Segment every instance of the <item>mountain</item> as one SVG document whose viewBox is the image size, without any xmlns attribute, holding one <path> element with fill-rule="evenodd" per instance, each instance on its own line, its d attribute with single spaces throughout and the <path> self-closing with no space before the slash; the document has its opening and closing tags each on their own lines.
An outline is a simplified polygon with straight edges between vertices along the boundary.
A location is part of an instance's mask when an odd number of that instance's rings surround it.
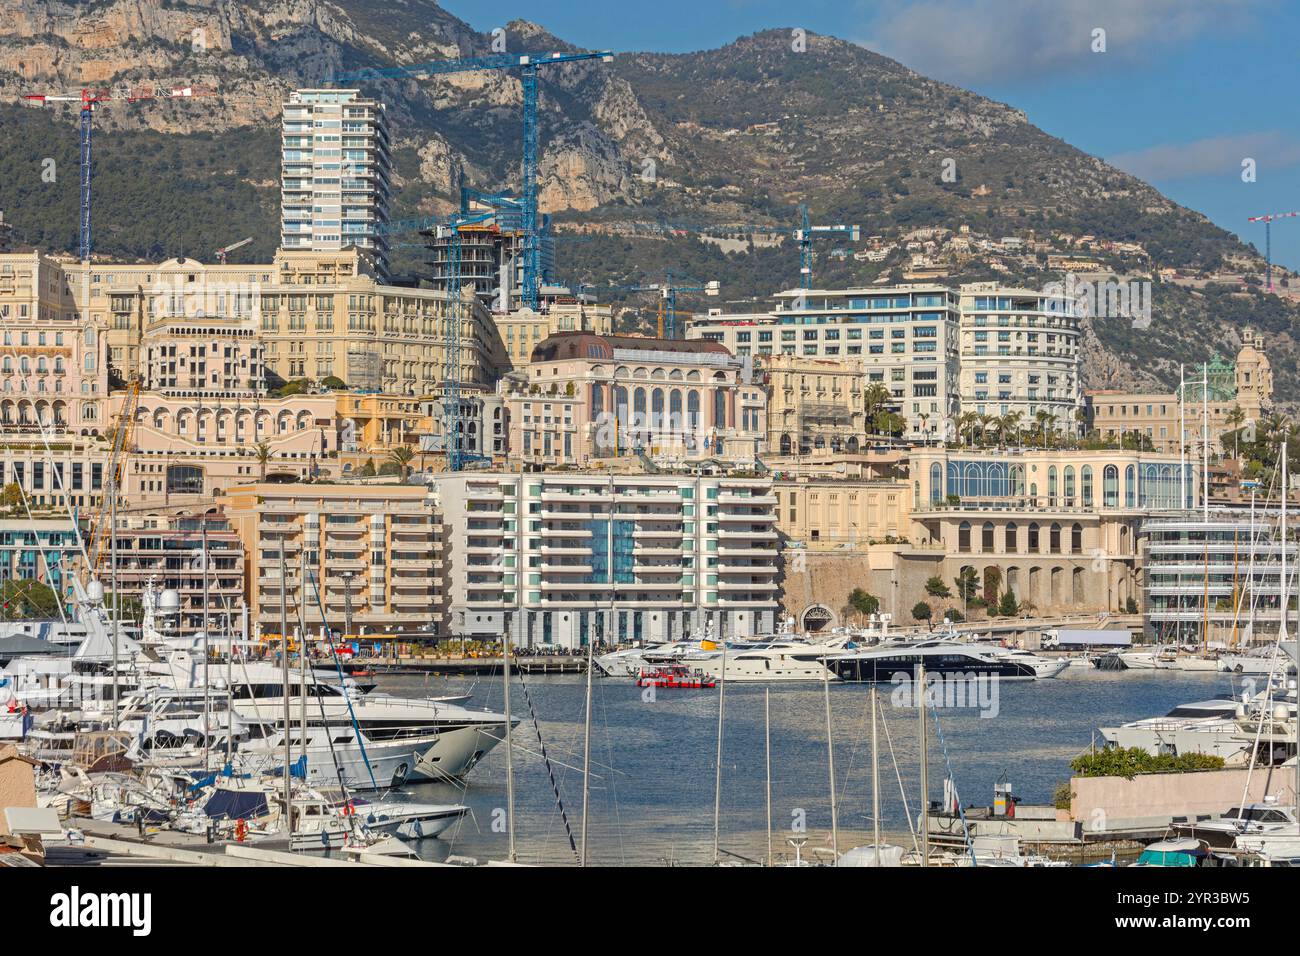
<svg viewBox="0 0 1300 956">
<path fill-rule="evenodd" d="M 808 203 L 814 222 L 861 223 L 863 243 L 819 242 L 814 270 L 819 284 L 894 282 L 940 274 L 949 282 L 996 278 L 1037 288 L 1060 278 L 1062 264 L 1153 280 L 1153 324 L 1144 330 L 1125 318 L 1088 320 L 1084 381 L 1091 386 L 1170 386 L 1178 364 L 1236 351 L 1240 327 L 1251 323 L 1265 333 L 1281 399 L 1296 396 L 1300 312 L 1293 301 L 1259 291 L 1262 263 L 1256 250 L 1135 178 L 1035 128 L 1021 111 L 923 76 L 860 46 L 811 34 L 801 48 L 789 30 L 770 30 L 713 50 L 687 54 L 620 54 L 612 61 L 549 67 L 541 79 L 541 206 L 555 217 L 560 278 L 599 285 L 657 281 L 665 272 L 722 281 L 723 302 L 741 303 L 796 284 L 799 256 L 788 238 L 800 202 Z M 21 94 L 93 86 L 189 83 L 211 88 L 216 95 L 188 100 L 111 103 L 96 111 L 95 244 L 98 255 L 145 258 L 185 254 L 201 257 L 244 234 L 256 239 L 237 253 L 251 260 L 269 257 L 278 239 L 278 114 L 288 89 L 323 84 L 336 72 L 487 53 L 496 37 L 478 33 L 430 0 L 330 3 L 319 0 L 97 0 L 87 3 L 11 0 L 0 26 L 0 204 L 19 241 L 55 251 L 75 249 L 77 158 L 73 108 L 18 106 Z M 497 71 L 361 83 L 389 105 L 397 175 L 394 217 L 446 213 L 458 178 L 483 189 L 518 188 L 521 89 L 516 73 Z M 536 24 L 518 21 L 504 27 L 507 50 L 574 50 Z M 403 246 L 394 258 L 398 268 L 418 269 L 420 249 Z M 682 295 L 679 308 L 720 303 Z M 675 233 L 646 223 L 687 224 L 696 228 Z M 46 158 L 54 159 L 55 183 L 40 176 Z"/>
</svg>

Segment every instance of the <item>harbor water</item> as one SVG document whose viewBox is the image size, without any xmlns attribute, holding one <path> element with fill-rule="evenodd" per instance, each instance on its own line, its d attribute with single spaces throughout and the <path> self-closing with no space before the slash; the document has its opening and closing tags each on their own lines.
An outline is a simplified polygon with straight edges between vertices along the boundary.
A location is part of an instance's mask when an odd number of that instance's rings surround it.
<svg viewBox="0 0 1300 956">
<path fill-rule="evenodd" d="M 660 690 L 652 696 L 625 679 L 603 678 L 593 682 L 588 860 L 595 864 L 712 863 L 719 690 Z M 1102 742 L 1095 729 L 1166 712 L 1181 703 L 1241 692 L 1242 679 L 1229 674 L 1158 671 L 1106 672 L 1073 667 L 1055 680 L 999 683 L 992 707 L 937 707 L 938 721 L 930 720 L 930 797 L 939 800 L 950 768 L 963 806 L 992 804 L 994 783 L 1005 776 L 1025 804 L 1050 804 L 1056 787 L 1070 777 L 1070 759 Z M 563 864 L 575 861 L 533 724 L 534 713 L 574 839 L 580 844 L 585 677 L 571 675 L 527 677 L 528 702 L 517 678 L 512 676 L 511 713 L 519 718 L 514 747 L 516 845 L 519 862 Z M 793 858 L 792 838 L 806 837 L 805 858 L 829 847 L 831 825 L 824 688 L 820 683 L 770 684 L 770 717 L 773 841 L 776 860 Z M 731 683 L 726 689 L 720 824 L 721 860 L 762 859 L 766 854 L 764 685 Z M 385 799 L 466 803 L 473 813 L 443 838 L 418 843 L 420 855 L 435 860 L 454 854 L 490 859 L 505 859 L 506 750 L 498 745 L 461 784 L 415 784 Z M 871 731 L 868 686 L 859 684 L 830 684 L 840 851 L 871 840 Z M 888 683 L 880 686 L 880 803 L 884 830 L 892 842 L 909 844 L 908 823 L 919 810 L 918 718 L 916 710 Z M 473 692 L 472 706 L 500 709 L 503 689 L 500 675 L 475 679 L 380 675 L 378 690 L 407 697 Z"/>
</svg>

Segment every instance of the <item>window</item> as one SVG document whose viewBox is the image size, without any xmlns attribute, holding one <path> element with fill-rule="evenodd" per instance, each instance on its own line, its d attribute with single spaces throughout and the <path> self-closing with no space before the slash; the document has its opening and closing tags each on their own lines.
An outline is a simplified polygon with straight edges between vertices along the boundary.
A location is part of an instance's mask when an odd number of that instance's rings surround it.
<svg viewBox="0 0 1300 956">
<path fill-rule="evenodd" d="M 1118 468 L 1112 464 L 1104 467 L 1103 478 L 1103 507 L 1112 508 L 1118 507 Z"/>
</svg>

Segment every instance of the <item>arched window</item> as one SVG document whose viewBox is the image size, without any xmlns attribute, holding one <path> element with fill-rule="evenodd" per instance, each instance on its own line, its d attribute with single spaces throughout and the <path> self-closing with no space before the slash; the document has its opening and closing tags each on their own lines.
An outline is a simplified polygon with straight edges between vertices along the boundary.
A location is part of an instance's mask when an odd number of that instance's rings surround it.
<svg viewBox="0 0 1300 956">
<path fill-rule="evenodd" d="M 650 422 L 651 428 L 657 431 L 663 427 L 664 405 L 664 393 L 662 388 L 657 387 L 653 389 L 651 397 L 651 417 Z"/>
<path fill-rule="evenodd" d="M 669 412 L 670 420 L 668 424 L 671 429 L 679 432 L 683 429 L 682 414 L 683 410 L 682 405 L 682 391 L 678 388 L 674 388 L 670 391 L 669 402 Z"/>
<path fill-rule="evenodd" d="M 698 390 L 692 389 L 687 394 L 687 413 L 688 427 L 692 430 L 698 429 L 700 422 L 700 396 Z"/>
<path fill-rule="evenodd" d="M 964 521 L 960 523 L 958 531 L 958 552 L 967 553 L 971 551 L 971 526 L 969 522 Z"/>
<path fill-rule="evenodd" d="M 590 416 L 593 421 L 597 421 L 604 411 L 604 386 L 596 382 L 596 384 L 591 385 L 591 412 Z"/>
<path fill-rule="evenodd" d="M 1048 475 L 1048 507 L 1055 507 L 1057 503 L 1058 486 L 1057 475 L 1057 467 L 1054 465 L 1049 468 Z"/>
<path fill-rule="evenodd" d="M 632 427 L 634 431 L 640 432 L 645 430 L 647 425 L 646 413 L 647 409 L 646 400 L 646 393 L 644 387 L 637 387 L 633 394 L 633 410 Z"/>
<path fill-rule="evenodd" d="M 1082 505 L 1086 508 L 1092 506 L 1093 500 L 1093 471 L 1090 465 L 1084 465 L 1081 470 L 1081 489 Z"/>
<path fill-rule="evenodd" d="M 939 503 L 942 499 L 942 466 L 937 461 L 931 464 L 930 473 L 930 499 L 931 503 Z"/>
<path fill-rule="evenodd" d="M 1107 508 L 1118 508 L 1118 468 L 1114 465 L 1106 465 L 1103 472 L 1103 506 Z"/>
<path fill-rule="evenodd" d="M 993 552 L 995 548 L 995 530 L 994 525 L 990 522 L 985 522 L 982 528 L 981 550 L 985 552 Z"/>
<path fill-rule="evenodd" d="M 1005 549 L 1008 553 L 1016 553 L 1018 550 L 1018 525 L 1014 522 L 1009 522 L 1006 526 L 1004 535 Z"/>
<path fill-rule="evenodd" d="M 1064 470 L 1064 503 L 1066 507 L 1070 507 L 1074 506 L 1076 489 L 1075 484 L 1075 471 L 1073 466 L 1066 466 Z"/>
<path fill-rule="evenodd" d="M 782 434 L 780 440 L 780 455 L 785 456 L 790 455 L 792 445 L 790 436 L 787 434 Z"/>
<path fill-rule="evenodd" d="M 1061 553 L 1061 526 L 1055 522 L 1051 524 L 1049 531 L 1049 549 L 1050 553 L 1057 554 Z"/>
<path fill-rule="evenodd" d="M 1035 522 L 1031 522 L 1028 527 L 1028 538 L 1027 547 L 1029 552 L 1034 553 L 1038 553 L 1040 549 L 1039 532 L 1039 525 Z"/>
<path fill-rule="evenodd" d="M 726 424 L 726 392 L 721 388 L 715 388 L 713 391 L 713 426 L 719 429 L 724 428 Z"/>
<path fill-rule="evenodd" d="M 1083 531 L 1082 526 L 1078 523 L 1073 523 L 1071 530 L 1071 552 L 1077 554 L 1081 554 L 1083 550 L 1083 542 L 1082 544 Z"/>
<path fill-rule="evenodd" d="M 1136 473 L 1135 465 L 1130 464 L 1126 467 L 1125 476 L 1125 506 L 1128 508 L 1134 508 L 1136 503 L 1137 488 Z"/>
</svg>

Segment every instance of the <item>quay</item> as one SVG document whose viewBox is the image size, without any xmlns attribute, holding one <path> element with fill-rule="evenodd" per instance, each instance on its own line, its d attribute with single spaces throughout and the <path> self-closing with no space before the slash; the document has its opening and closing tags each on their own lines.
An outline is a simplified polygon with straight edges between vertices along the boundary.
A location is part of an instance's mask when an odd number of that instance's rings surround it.
<svg viewBox="0 0 1300 956">
<path fill-rule="evenodd" d="M 372 674 L 417 674 L 435 676 L 467 676 L 500 673 L 503 660 L 501 656 L 472 657 L 361 657 L 341 662 L 342 669 L 351 675 Z M 556 655 L 518 656 L 511 654 L 511 668 L 526 674 L 585 674 L 586 658 L 580 655 Z"/>
</svg>

